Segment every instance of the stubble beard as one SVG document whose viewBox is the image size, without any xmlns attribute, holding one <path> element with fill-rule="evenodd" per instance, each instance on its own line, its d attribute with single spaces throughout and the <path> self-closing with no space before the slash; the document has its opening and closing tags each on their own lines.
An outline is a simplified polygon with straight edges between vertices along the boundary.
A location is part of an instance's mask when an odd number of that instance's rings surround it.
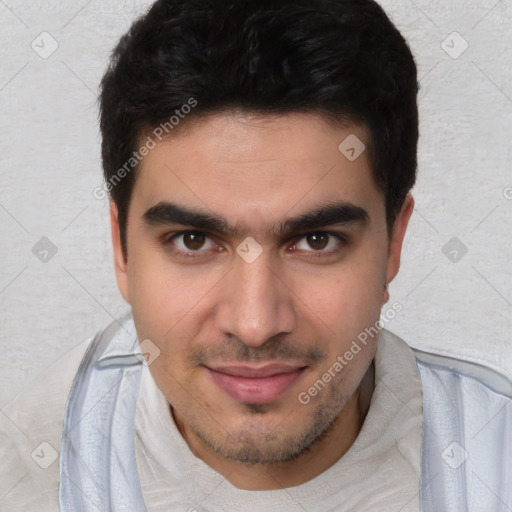
<svg viewBox="0 0 512 512">
<path fill-rule="evenodd" d="M 246 404 L 245 409 L 251 415 L 247 420 L 247 426 L 239 428 L 236 432 L 226 432 L 220 434 L 207 427 L 204 421 L 196 417 L 192 421 L 188 422 L 188 426 L 198 439 L 209 449 L 227 459 L 250 465 L 261 464 L 276 464 L 288 462 L 301 457 L 327 438 L 332 431 L 340 414 L 349 398 L 344 396 L 336 387 L 332 386 L 327 390 L 323 390 L 329 394 L 326 400 L 317 404 L 312 414 L 309 415 L 305 425 L 297 431 L 290 433 L 294 412 L 290 413 L 281 423 L 270 431 L 266 431 L 262 423 L 271 406 L 256 404 Z M 298 408 L 309 407 L 304 405 L 297 405 Z"/>
</svg>

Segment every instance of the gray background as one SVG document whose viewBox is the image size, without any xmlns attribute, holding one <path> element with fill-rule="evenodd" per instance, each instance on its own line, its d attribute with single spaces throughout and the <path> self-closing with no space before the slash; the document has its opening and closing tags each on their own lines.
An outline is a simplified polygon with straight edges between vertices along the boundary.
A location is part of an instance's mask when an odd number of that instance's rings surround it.
<svg viewBox="0 0 512 512">
<path fill-rule="evenodd" d="M 128 309 L 115 287 L 106 200 L 94 199 L 93 190 L 101 185 L 100 144 L 97 123 L 96 91 L 111 49 L 137 14 L 144 11 L 148 2 L 103 0 L 34 2 L 0 0 L 0 153 L 0 340 L 3 358 L 0 380 L 0 407 L 15 396 L 27 383 L 59 357 Z M 412 346 L 480 362 L 512 378 L 512 243 L 512 188 L 511 161 L 512 93 L 511 46 L 512 6 L 510 0 L 467 1 L 383 0 L 382 4 L 411 45 L 419 66 L 421 131 L 419 154 L 419 179 L 414 191 L 416 206 L 406 240 L 401 272 L 391 287 L 391 302 L 400 302 L 404 308 L 387 327 L 401 336 Z"/>
</svg>

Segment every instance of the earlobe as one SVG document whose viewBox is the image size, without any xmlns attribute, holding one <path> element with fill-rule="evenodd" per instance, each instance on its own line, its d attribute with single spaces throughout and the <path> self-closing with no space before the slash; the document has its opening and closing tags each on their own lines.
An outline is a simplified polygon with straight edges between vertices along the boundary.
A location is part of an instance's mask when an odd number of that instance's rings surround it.
<svg viewBox="0 0 512 512">
<path fill-rule="evenodd" d="M 414 209 L 414 200 L 411 194 L 407 194 L 401 209 L 394 223 L 388 250 L 388 258 L 386 274 L 386 285 L 392 281 L 398 272 L 400 265 L 400 261 L 403 242 L 407 228 L 409 220 Z"/>
<path fill-rule="evenodd" d="M 118 216 L 118 210 L 115 202 L 110 202 L 110 214 L 111 230 L 113 249 L 115 274 L 119 290 L 126 302 L 130 303 L 128 280 L 127 264 L 122 247 L 121 238 L 121 234 Z"/>
<path fill-rule="evenodd" d="M 388 302 L 390 297 L 387 283 L 385 283 L 384 288 L 382 303 L 382 307 L 383 306 Z"/>
</svg>

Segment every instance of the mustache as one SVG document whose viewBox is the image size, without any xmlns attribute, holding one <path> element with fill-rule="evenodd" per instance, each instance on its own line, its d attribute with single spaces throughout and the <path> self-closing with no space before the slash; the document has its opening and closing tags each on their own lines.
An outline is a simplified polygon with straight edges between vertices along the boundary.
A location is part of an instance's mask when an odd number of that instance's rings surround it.
<svg viewBox="0 0 512 512">
<path fill-rule="evenodd" d="M 259 347 L 253 347 L 247 345 L 238 339 L 230 338 L 215 344 L 207 344 L 201 347 L 194 348 L 188 355 L 186 359 L 187 367 L 203 366 L 212 361 L 247 362 L 254 362 L 270 360 L 275 361 L 299 360 L 311 363 L 318 363 L 325 359 L 328 355 L 319 346 L 301 347 L 282 336 L 278 335 L 271 338 Z"/>
</svg>

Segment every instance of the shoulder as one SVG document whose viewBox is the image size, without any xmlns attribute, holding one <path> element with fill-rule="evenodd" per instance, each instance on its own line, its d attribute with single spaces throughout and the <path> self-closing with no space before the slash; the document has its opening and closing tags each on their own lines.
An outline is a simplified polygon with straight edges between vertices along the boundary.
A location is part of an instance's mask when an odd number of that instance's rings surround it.
<svg viewBox="0 0 512 512">
<path fill-rule="evenodd" d="M 509 405 L 512 397 L 512 382 L 504 375 L 481 364 L 432 352 L 427 352 L 412 348 L 421 380 L 423 409 L 422 476 L 422 502 L 426 510 L 437 510 L 442 508 L 447 497 L 462 510 L 466 503 L 481 503 L 481 510 L 496 510 L 504 503 L 512 503 L 512 489 L 510 485 L 510 462 L 512 458 L 512 440 L 510 434 L 512 427 L 512 409 Z"/>
<path fill-rule="evenodd" d="M 417 349 L 413 349 L 420 372 L 426 381 L 430 377 L 430 381 L 434 378 L 438 381 L 443 382 L 446 384 L 458 382 L 460 386 L 476 389 L 479 389 L 489 395 L 498 395 L 508 399 L 512 398 L 512 382 L 504 375 L 484 365 L 470 361 L 446 356 L 440 354 L 422 351 Z"/>
<path fill-rule="evenodd" d="M 478 363 L 437 353 L 420 350 L 409 345 L 397 335 L 383 328 L 382 334 L 387 344 L 408 346 L 415 359 L 424 387 L 444 386 L 451 385 L 478 388 L 491 394 L 496 394 L 508 399 L 512 398 L 512 381 L 504 375 L 489 367 Z"/>
<path fill-rule="evenodd" d="M 39 375 L 0 411 L 0 496 L 2 509 L 19 509 L 22 504 L 24 510 L 55 510 L 58 505 L 59 459 L 64 421 L 64 412 L 68 395 L 74 379 L 84 355 L 93 338 L 89 338 L 72 349 Z"/>
</svg>

